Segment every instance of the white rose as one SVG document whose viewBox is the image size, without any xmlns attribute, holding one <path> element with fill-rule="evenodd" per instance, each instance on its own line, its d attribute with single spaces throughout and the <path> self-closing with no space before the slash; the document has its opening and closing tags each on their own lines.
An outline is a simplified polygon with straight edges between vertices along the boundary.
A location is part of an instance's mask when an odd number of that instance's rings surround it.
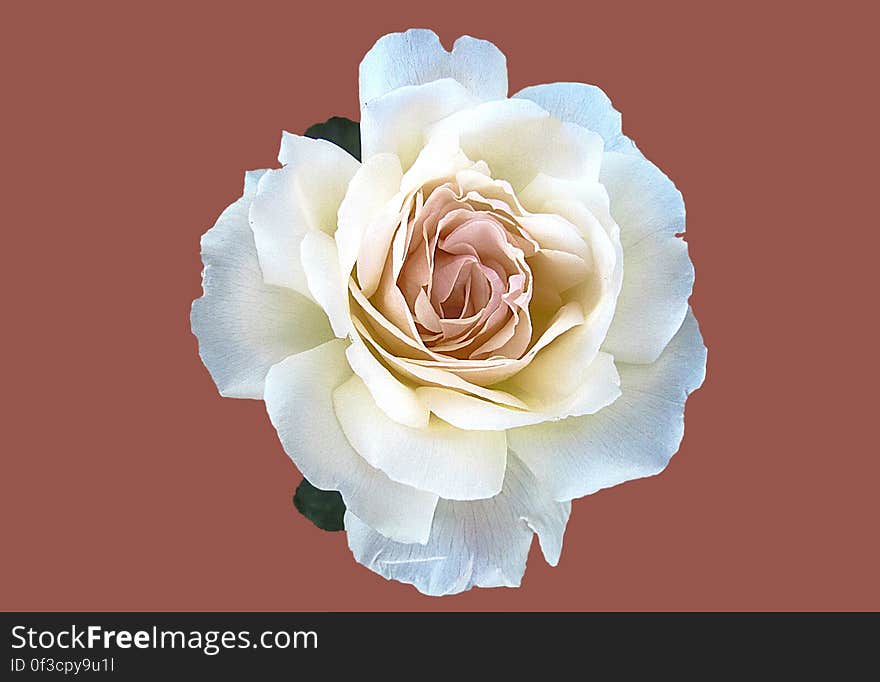
<svg viewBox="0 0 880 682">
<path fill-rule="evenodd" d="M 694 278 L 683 233 L 686 215 L 679 191 L 622 133 L 620 117 L 600 88 L 572 82 L 529 87 L 507 99 L 506 57 L 491 43 L 463 36 L 448 53 L 431 30 L 413 30 L 381 38 L 360 63 L 362 163 L 329 142 L 284 133 L 279 158 L 281 169 L 247 173 L 244 196 L 226 210 L 202 241 L 204 296 L 193 304 L 192 324 L 204 363 L 225 396 L 263 399 L 282 444 L 306 478 L 319 488 L 340 491 L 347 507 L 345 526 L 355 559 L 385 577 L 414 584 L 424 594 L 449 594 L 480 586 L 519 585 L 534 532 L 549 564 L 557 564 L 572 499 L 662 470 L 682 440 L 684 401 L 704 378 L 706 350 L 687 302 Z"/>
</svg>

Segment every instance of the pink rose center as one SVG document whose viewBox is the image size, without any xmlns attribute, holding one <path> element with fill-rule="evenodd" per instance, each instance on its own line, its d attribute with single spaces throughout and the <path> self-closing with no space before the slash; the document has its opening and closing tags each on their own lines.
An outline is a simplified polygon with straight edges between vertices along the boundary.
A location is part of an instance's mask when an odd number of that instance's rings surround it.
<svg viewBox="0 0 880 682">
<path fill-rule="evenodd" d="M 417 194 L 408 220 L 403 263 L 396 280 L 414 320 L 423 343 L 434 352 L 460 359 L 518 358 L 527 350 L 532 337 L 529 303 L 532 296 L 532 272 L 525 259 L 536 252 L 537 246 L 520 228 L 508 207 L 496 200 L 492 202 L 472 193 L 462 197 L 450 181 L 429 190 L 424 188 Z"/>
</svg>

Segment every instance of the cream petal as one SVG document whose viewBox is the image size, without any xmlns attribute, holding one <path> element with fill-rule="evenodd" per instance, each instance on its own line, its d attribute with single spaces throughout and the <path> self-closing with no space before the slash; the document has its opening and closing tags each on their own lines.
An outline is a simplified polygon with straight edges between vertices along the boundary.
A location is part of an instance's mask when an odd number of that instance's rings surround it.
<svg viewBox="0 0 880 682">
<path fill-rule="evenodd" d="M 525 186 L 540 172 L 559 177 L 574 178 L 590 181 L 598 179 L 604 143 L 599 135 L 580 126 L 555 119 L 535 103 L 522 99 L 511 99 L 484 103 L 474 108 L 453 114 L 432 127 L 428 139 L 448 146 L 456 143 L 468 158 L 486 161 L 494 176 L 506 179 L 515 191 Z"/>
<path fill-rule="evenodd" d="M 507 98 L 507 77 L 506 60 L 502 52 L 490 42 L 466 36 L 457 38 L 450 53 L 445 50 L 435 32 L 425 29 L 411 29 L 405 32 L 388 34 L 379 39 L 362 60 L 359 70 L 360 102 L 362 109 L 366 103 L 404 86 L 420 85 L 445 78 L 453 78 L 466 88 L 472 95 L 481 100 Z"/>
<path fill-rule="evenodd" d="M 373 356 L 361 340 L 357 339 L 345 351 L 352 370 L 366 385 L 375 403 L 390 419 L 403 425 L 414 428 L 427 428 L 430 415 L 426 405 L 421 401 L 415 391 L 401 382 L 381 363 Z"/>
<path fill-rule="evenodd" d="M 564 299 L 578 301 L 587 315 L 585 323 L 597 349 L 605 340 L 614 314 L 625 271 L 624 253 L 619 238 L 616 224 L 605 225 L 597 216 L 595 212 L 579 201 L 567 200 L 556 200 L 548 203 L 548 207 L 579 228 L 590 246 L 594 275 L 567 292 Z"/>
<path fill-rule="evenodd" d="M 426 358 L 433 357 L 424 344 L 407 334 L 380 312 L 371 303 L 361 292 L 354 282 L 350 280 L 349 291 L 360 309 L 365 313 L 364 317 L 370 326 L 370 336 L 381 342 L 381 346 L 393 354 L 407 357 L 422 356 Z"/>
<path fill-rule="evenodd" d="M 588 380 L 592 364 L 599 352 L 598 347 L 601 339 L 597 339 L 590 325 L 582 324 L 572 327 L 534 355 L 533 359 L 511 378 L 517 395 L 526 396 L 538 405 L 552 405 L 560 403 L 570 396 L 575 395 Z"/>
<path fill-rule="evenodd" d="M 311 230 L 319 230 L 331 234 L 335 231 L 337 212 L 350 180 L 359 167 L 359 163 L 345 151 L 330 142 L 302 137 L 285 133 L 283 157 L 288 163 L 281 169 L 267 171 L 260 180 L 248 215 L 265 283 L 288 287 L 311 298 L 300 259 L 300 245 L 305 234 Z"/>
<path fill-rule="evenodd" d="M 334 239 L 326 233 L 312 230 L 304 236 L 301 246 L 301 260 L 309 289 L 314 299 L 326 313 L 334 333 L 338 338 L 345 338 L 353 331 L 349 308 L 347 282 L 339 270 L 339 256 Z"/>
<path fill-rule="evenodd" d="M 615 110 L 606 94 L 597 86 L 571 82 L 558 82 L 527 87 L 517 93 L 512 97 L 531 100 L 560 120 L 575 123 L 599 134 L 603 138 L 606 150 L 634 154 L 640 154 L 632 141 L 621 132 L 621 114 Z"/>
<path fill-rule="evenodd" d="M 265 284 L 258 261 L 252 233 L 248 224 L 248 210 L 256 190 L 258 181 L 265 171 L 251 171 L 246 174 L 244 194 L 221 214 L 215 225 L 202 236 L 201 249 L 204 266 L 202 280 L 203 296 L 192 303 L 191 327 L 198 339 L 200 355 L 222 395 L 229 397 L 262 399 L 265 375 L 272 365 L 286 357 L 318 345 L 332 337 L 322 311 L 305 297 L 288 289 Z"/>
<path fill-rule="evenodd" d="M 377 312 L 405 334 L 414 340 L 417 346 L 422 347 L 419 335 L 413 315 L 403 294 L 393 279 L 392 269 L 385 267 L 382 272 L 378 286 L 373 297 L 373 301 Z"/>
<path fill-rule="evenodd" d="M 392 355 L 374 340 L 362 323 L 355 319 L 355 326 L 364 340 L 370 344 L 371 348 L 381 356 L 386 363 L 399 373 L 420 383 L 424 383 L 451 388 L 455 391 L 463 391 L 483 399 L 481 402 L 490 401 L 497 404 L 507 405 L 515 408 L 526 409 L 526 405 L 516 397 L 502 391 L 483 387 L 471 383 L 444 369 L 421 366 L 406 359 Z M 421 388 L 417 388 L 415 393 L 421 397 Z"/>
<path fill-rule="evenodd" d="M 563 419 L 571 415 L 593 414 L 614 402 L 620 394 L 618 374 L 612 356 L 600 352 L 584 373 L 584 380 L 578 391 L 557 404 L 541 409 L 517 410 L 445 388 L 424 386 L 416 389 L 417 394 L 435 415 L 447 422 L 462 429 L 485 430 L 503 430 Z"/>
<path fill-rule="evenodd" d="M 349 546 L 358 562 L 387 579 L 413 584 L 422 593 L 435 596 L 458 593 L 474 587 L 520 586 L 533 536 L 537 532 L 545 560 L 551 565 L 557 565 L 560 556 L 565 528 L 570 514 L 570 503 L 553 501 L 528 469 L 513 456 L 509 455 L 502 493 L 488 500 L 466 501 L 441 500 L 438 505 L 430 538 L 425 545 L 392 542 L 377 533 L 350 511 L 346 513 L 345 522 Z"/>
<path fill-rule="evenodd" d="M 686 314 L 694 279 L 694 270 L 688 255 L 687 243 L 676 235 L 685 232 L 685 209 L 681 195 L 674 185 L 658 168 L 642 157 L 610 153 L 606 155 L 601 178 L 610 195 L 612 215 L 620 226 L 620 236 L 625 256 L 625 272 L 616 310 L 603 347 L 624 362 L 651 363 L 658 357 L 680 326 Z"/>
<path fill-rule="evenodd" d="M 536 241 L 541 249 L 545 249 L 566 252 L 577 256 L 587 262 L 593 261 L 590 245 L 586 242 L 576 226 L 561 216 L 552 214 L 533 214 L 517 218 L 519 223 L 532 239 Z"/>
<path fill-rule="evenodd" d="M 548 202 L 558 200 L 579 200 L 581 192 L 604 192 L 604 189 L 598 179 L 594 182 L 586 182 L 553 177 L 544 173 L 538 173 L 527 186 L 521 189 L 517 196 L 522 205 L 529 211 L 535 213 L 548 213 Z"/>
<path fill-rule="evenodd" d="M 561 294 L 586 279 L 589 275 L 592 269 L 583 258 L 570 252 L 547 249 L 543 249 L 530 259 L 529 264 L 535 280 Z"/>
<path fill-rule="evenodd" d="M 412 222 L 407 215 L 394 235 L 391 246 L 391 263 L 390 278 L 392 282 L 397 282 L 401 272 L 413 248 L 413 236 L 414 228 Z M 421 191 L 414 193 L 410 201 L 405 201 L 411 215 L 419 210 L 423 203 L 423 195 Z M 421 262 L 420 258 L 415 262 Z"/>
<path fill-rule="evenodd" d="M 522 360 L 527 361 L 540 352 L 559 336 L 573 328 L 583 324 L 585 320 L 581 306 L 575 302 L 569 302 L 560 307 L 554 315 L 547 327 L 526 355 Z"/>
<path fill-rule="evenodd" d="M 552 229 L 545 226 L 554 224 L 560 227 L 564 225 L 570 226 L 581 235 L 580 246 L 577 251 L 571 251 L 577 243 L 570 233 L 564 234 L 559 230 L 554 240 L 544 240 L 548 248 L 567 251 L 578 255 L 592 265 L 591 270 L 606 278 L 619 266 L 623 265 L 617 246 L 619 242 L 618 233 L 615 225 L 609 230 L 590 208 L 580 202 L 572 200 L 555 200 L 547 203 L 547 208 L 555 213 L 556 220 L 543 222 L 523 220 L 529 225 L 529 229 L 538 232 L 539 226 L 548 232 Z M 543 239 L 543 234 L 539 232 L 538 240 Z"/>
<path fill-rule="evenodd" d="M 362 158 L 366 160 L 375 154 L 391 153 L 399 157 L 403 168 L 408 168 L 416 158 L 424 145 L 426 131 L 433 124 L 458 111 L 474 106 L 480 101 L 455 80 L 447 78 L 420 85 L 403 86 L 369 102 L 361 110 L 361 124 Z"/>
<path fill-rule="evenodd" d="M 398 192 L 402 176 L 402 171 L 399 160 L 394 154 L 379 154 L 366 159 L 350 181 L 345 195 L 338 209 L 338 227 L 334 235 L 339 254 L 340 270 L 346 277 L 350 274 L 357 260 L 364 234 L 386 210 L 392 216 L 399 212 L 399 208 L 389 204 Z"/>
<path fill-rule="evenodd" d="M 334 339 L 312 349 L 290 357 L 273 366 L 266 377 L 265 400 L 268 413 L 284 448 L 306 478 L 316 487 L 326 490 L 339 490 L 347 507 L 380 533 L 399 542 L 425 543 L 429 536 L 438 496 L 390 480 L 386 475 L 369 465 L 350 445 L 339 425 L 332 402 L 332 391 L 352 375 L 345 355 L 346 341 Z"/>
<path fill-rule="evenodd" d="M 369 298 L 374 294 L 386 269 L 386 265 L 394 236 L 397 230 L 405 227 L 412 199 L 407 199 L 399 194 L 387 203 L 385 207 L 369 226 L 360 245 L 356 266 L 356 272 L 359 285 L 364 295 Z"/>
<path fill-rule="evenodd" d="M 476 164 L 464 154 L 460 147 L 457 135 L 453 133 L 440 135 L 433 135 L 429 132 L 429 137 L 425 145 L 413 163 L 406 171 L 401 182 L 401 191 L 406 193 L 414 192 L 430 181 L 453 176 L 463 170 L 473 168 Z M 432 130 L 438 126 L 434 125 Z"/>
<path fill-rule="evenodd" d="M 354 449 L 374 467 L 384 472 L 391 480 L 436 494 L 444 499 L 466 500 L 492 497 L 501 491 L 507 457 L 506 437 L 503 432 L 463 431 L 434 418 L 424 428 L 410 428 L 391 420 L 376 406 L 368 389 L 360 378 L 353 377 L 335 390 L 333 397 L 336 413 L 343 431 Z"/>
<path fill-rule="evenodd" d="M 485 162 L 480 162 L 472 167 L 458 172 L 455 177 L 462 193 L 468 201 L 474 201 L 486 203 L 496 209 L 518 216 L 526 214 L 524 209 L 510 183 L 505 180 L 491 177 L 490 169 Z"/>
<path fill-rule="evenodd" d="M 649 365 L 619 364 L 622 397 L 596 414 L 515 429 L 508 432 L 510 446 L 558 500 L 574 499 L 629 480 L 657 474 L 664 469 L 679 446 L 684 432 L 684 407 L 688 395 L 703 383 L 706 365 L 706 350 L 695 318 L 689 312 L 680 329 L 655 363 Z"/>
<path fill-rule="evenodd" d="M 610 211 L 610 201 L 606 188 L 599 182 L 582 182 L 575 180 L 556 178 L 540 173 L 518 194 L 522 203 L 529 211 L 537 213 L 554 213 L 560 209 L 578 206 L 579 210 L 569 215 L 569 211 L 563 210 L 561 216 L 579 227 L 583 234 L 590 233 L 589 228 L 584 233 L 583 216 L 589 216 L 589 222 L 600 224 L 611 239 L 618 239 L 620 229 L 612 217 Z"/>
</svg>

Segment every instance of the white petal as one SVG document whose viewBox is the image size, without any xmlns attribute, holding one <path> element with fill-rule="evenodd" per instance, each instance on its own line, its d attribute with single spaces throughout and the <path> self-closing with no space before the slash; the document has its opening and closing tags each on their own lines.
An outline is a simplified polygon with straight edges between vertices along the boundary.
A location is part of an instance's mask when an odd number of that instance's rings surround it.
<svg viewBox="0 0 880 682">
<path fill-rule="evenodd" d="M 371 101 L 362 108 L 361 124 L 362 158 L 367 161 L 374 154 L 391 153 L 399 157 L 403 168 L 408 168 L 415 159 L 424 145 L 426 131 L 431 125 L 456 112 L 475 105 L 480 101 L 455 80 L 446 78 L 421 85 L 401 87 Z"/>
<path fill-rule="evenodd" d="M 598 134 L 575 124 L 559 121 L 535 103 L 522 99 L 511 99 L 483 103 L 473 108 L 456 113 L 437 123 L 429 132 L 430 142 L 442 141 L 444 146 L 450 146 L 449 138 L 455 139 L 469 159 L 486 161 L 494 177 L 504 179 L 517 191 L 523 188 L 540 173 L 587 182 L 598 180 L 603 150 L 603 141 Z"/>
<path fill-rule="evenodd" d="M 695 317 L 689 313 L 679 331 L 656 362 L 650 365 L 619 365 L 622 396 L 594 415 L 570 418 L 560 422 L 536 425 L 508 431 L 509 445 L 558 500 L 574 499 L 632 479 L 653 475 L 662 471 L 678 448 L 684 432 L 684 406 L 688 394 L 700 386 L 705 376 L 706 352 Z"/>
<path fill-rule="evenodd" d="M 191 323 L 194 334 L 198 337 L 200 354 L 221 394 L 228 397 L 259 399 L 263 397 L 264 379 L 270 367 L 283 358 L 315 346 L 330 338 L 326 318 L 317 306 L 296 292 L 264 283 L 248 221 L 248 210 L 263 171 L 247 172 L 244 195 L 222 213 L 213 227 L 202 236 L 201 245 L 204 267 L 202 283 L 204 294 L 192 304 Z"/>
<path fill-rule="evenodd" d="M 266 377 L 265 398 L 267 410 L 284 448 L 306 478 L 316 487 L 326 490 L 339 490 L 347 507 L 385 536 L 403 542 L 427 542 L 438 496 L 391 481 L 386 475 L 372 467 L 351 448 L 340 427 L 332 403 L 332 391 L 352 375 L 345 354 L 346 341 L 334 339 L 308 351 L 288 358 L 272 367 Z"/>
<path fill-rule="evenodd" d="M 451 53 L 446 51 L 435 32 L 425 29 L 411 29 L 405 32 L 388 34 L 379 39 L 362 60 L 359 70 L 360 106 L 402 86 L 419 85 L 444 78 L 454 78 L 479 100 L 500 99 L 507 96 L 507 72 L 505 55 L 490 42 L 465 36 L 456 39 Z"/>
<path fill-rule="evenodd" d="M 429 139 L 414 162 L 406 171 L 401 182 L 401 191 L 405 193 L 413 192 L 432 179 L 451 177 L 463 170 L 483 166 L 481 162 L 476 163 L 467 157 L 461 149 L 457 131 L 453 130 L 443 134 L 434 134 L 429 131 Z M 432 130 L 437 128 L 436 124 Z"/>
<path fill-rule="evenodd" d="M 336 413 L 343 431 L 356 451 L 373 466 L 387 474 L 392 480 L 436 494 L 445 499 L 466 500 L 492 497 L 501 491 L 507 457 L 506 438 L 504 432 L 468 431 L 460 430 L 434 418 L 425 428 L 410 428 L 391 420 L 376 404 L 361 378 L 353 377 L 335 390 L 333 396 Z"/>
<path fill-rule="evenodd" d="M 554 213 L 554 207 L 570 207 L 576 204 L 581 206 L 580 214 L 585 210 L 591 217 L 591 221 L 597 221 L 610 237 L 619 236 L 619 228 L 612 218 L 610 211 L 610 201 L 606 188 L 597 180 L 593 182 L 584 182 L 576 180 L 557 178 L 541 173 L 518 194 L 519 198 L 525 208 L 532 212 L 541 213 Z M 580 226 L 577 213 L 568 217 L 563 212 L 562 216 Z"/>
<path fill-rule="evenodd" d="M 624 278 L 615 313 L 603 347 L 622 362 L 649 363 L 654 361 L 681 325 L 687 311 L 687 301 L 693 286 L 694 274 L 686 242 L 674 235 L 685 231 L 685 210 L 681 195 L 670 180 L 655 166 L 642 157 L 609 153 L 603 162 L 601 178 L 610 195 L 612 215 L 620 227 L 620 236 L 624 252 Z"/>
<path fill-rule="evenodd" d="M 560 555 L 564 532 L 570 513 L 570 502 L 553 502 L 531 473 L 514 456 L 510 454 L 502 492 L 492 499 L 473 501 L 439 501 L 430 538 L 425 545 L 392 542 L 377 533 L 351 512 L 346 512 L 345 523 L 349 546 L 358 562 L 386 578 L 412 584 L 422 593 L 435 596 L 458 593 L 474 587 L 520 586 L 534 532 L 538 534 L 544 557 L 549 564 L 556 565 Z"/>
<path fill-rule="evenodd" d="M 571 82 L 558 82 L 528 87 L 516 93 L 513 97 L 531 100 L 560 120 L 572 122 L 600 134 L 604 141 L 606 151 L 617 151 L 625 153 L 639 153 L 632 141 L 621 132 L 621 114 L 614 109 L 607 95 L 597 86 Z"/>
<path fill-rule="evenodd" d="M 342 274 L 348 277 L 356 263 L 364 233 L 383 211 L 388 203 L 399 191 L 402 172 L 399 159 L 394 154 L 379 154 L 366 159 L 351 180 L 338 212 L 338 227 L 334 235 L 339 253 L 340 267 Z"/>
<path fill-rule="evenodd" d="M 337 213 L 349 181 L 359 167 L 359 163 L 345 151 L 328 141 L 312 139 L 284 133 L 282 157 L 288 164 L 283 168 L 266 172 L 260 180 L 250 211 L 250 221 L 264 278 L 267 283 L 291 288 L 311 298 L 300 259 L 300 245 L 305 234 L 311 230 L 319 230 L 333 235 L 337 224 Z"/>
<path fill-rule="evenodd" d="M 403 425 L 415 428 L 424 428 L 428 425 L 429 411 L 415 391 L 402 383 L 381 363 L 369 351 L 361 340 L 356 338 L 346 351 L 349 364 L 354 373 L 361 378 L 369 390 L 376 405 L 391 419 Z"/>
<path fill-rule="evenodd" d="M 338 252 L 333 238 L 324 232 L 310 231 L 304 236 L 301 246 L 301 261 L 309 289 L 314 299 L 326 313 L 334 333 L 338 338 L 346 338 L 353 329 L 349 312 L 347 277 L 340 273 Z"/>
<path fill-rule="evenodd" d="M 459 428 L 479 430 L 503 430 L 560 419 L 573 415 L 591 414 L 614 402 L 620 394 L 619 386 L 620 380 L 611 355 L 600 352 L 583 374 L 583 381 L 578 390 L 559 403 L 542 409 L 520 410 L 493 403 L 446 388 L 422 387 L 415 390 L 423 401 L 435 415 Z"/>
<path fill-rule="evenodd" d="M 343 151 L 348 157 L 353 158 L 350 154 L 337 145 L 326 140 L 311 138 L 305 136 L 283 131 L 282 138 L 277 159 L 281 165 L 286 165 L 299 162 L 304 154 L 315 154 L 315 147 L 313 143 L 318 142 L 325 146 L 329 144 L 335 149 Z"/>
<path fill-rule="evenodd" d="M 356 271 L 358 283 L 365 296 L 370 297 L 375 293 L 384 273 L 385 266 L 395 233 L 405 222 L 409 206 L 402 203 L 402 197 L 398 196 L 389 201 L 363 233 L 368 239 L 362 239 L 356 265 Z"/>
</svg>

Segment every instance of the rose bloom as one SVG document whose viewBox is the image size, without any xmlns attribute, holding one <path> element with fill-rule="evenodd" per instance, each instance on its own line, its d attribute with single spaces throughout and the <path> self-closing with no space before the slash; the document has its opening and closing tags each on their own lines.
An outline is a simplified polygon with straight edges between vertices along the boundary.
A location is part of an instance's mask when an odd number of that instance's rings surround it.
<svg viewBox="0 0 880 682">
<path fill-rule="evenodd" d="M 572 500 L 609 486 L 662 471 L 682 440 L 685 399 L 705 378 L 706 349 L 688 303 L 694 276 L 685 241 L 684 201 L 672 182 L 621 133 L 621 117 L 600 88 L 576 82 L 527 87 L 509 99 L 505 56 L 490 42 L 462 36 L 449 53 L 429 30 L 412 30 L 381 37 L 360 64 L 362 163 L 330 142 L 283 133 L 279 169 L 247 172 L 243 197 L 229 207 L 202 239 L 204 296 L 193 303 L 192 322 L 203 361 L 224 396 L 263 399 L 286 452 L 315 487 L 342 493 L 348 544 L 356 560 L 380 574 L 434 595 L 462 592 L 474 586 L 518 586 L 535 532 L 547 562 L 557 564 Z"/>
</svg>

